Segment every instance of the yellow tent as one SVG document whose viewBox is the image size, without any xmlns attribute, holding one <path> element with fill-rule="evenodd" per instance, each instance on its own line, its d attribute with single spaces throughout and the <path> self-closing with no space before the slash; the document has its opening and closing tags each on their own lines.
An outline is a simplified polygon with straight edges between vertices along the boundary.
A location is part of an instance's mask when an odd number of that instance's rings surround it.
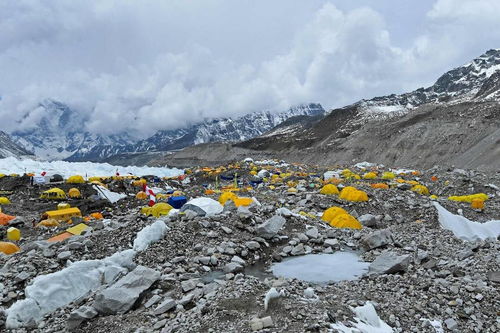
<svg viewBox="0 0 500 333">
<path fill-rule="evenodd" d="M 339 190 L 338 189 L 335 185 L 331 184 L 326 184 L 328 185 L 323 186 L 321 190 L 320 189 L 320 194 L 331 195 L 337 195 L 339 194 Z"/>
<path fill-rule="evenodd" d="M 173 207 L 170 205 L 166 203 L 157 203 L 151 207 L 143 207 L 140 212 L 148 216 L 150 216 L 151 215 L 155 217 L 159 217 L 163 215 L 168 215 L 168 214 Z"/>
<path fill-rule="evenodd" d="M 219 197 L 219 199 L 218 200 L 221 205 L 223 205 L 229 200 L 233 200 L 237 198 L 237 195 L 232 192 L 223 192 Z"/>
<path fill-rule="evenodd" d="M 366 193 L 351 186 L 346 187 L 341 190 L 339 198 L 349 201 L 368 201 L 368 197 Z"/>
<path fill-rule="evenodd" d="M 148 198 L 147 194 L 143 191 L 141 191 L 136 194 L 136 199 L 143 200 L 147 199 Z"/>
<path fill-rule="evenodd" d="M 83 177 L 79 175 L 73 175 L 75 176 L 70 176 L 67 181 L 67 183 L 74 184 L 78 184 L 85 183 L 85 181 Z"/>
<path fill-rule="evenodd" d="M 321 219 L 329 223 L 332 219 L 333 220 L 336 216 L 344 214 L 348 214 L 348 212 L 342 208 L 341 207 L 333 206 L 324 211 L 323 215 L 322 215 Z"/>
<path fill-rule="evenodd" d="M 3 254 L 9 255 L 17 252 L 20 251 L 20 248 L 16 245 L 14 243 L 6 242 L 0 242 L 0 252 L 5 253 Z"/>
<path fill-rule="evenodd" d="M 81 193 L 79 189 L 75 188 L 71 188 L 68 192 L 68 196 L 71 198 L 79 198 L 81 197 Z"/>
<path fill-rule="evenodd" d="M 485 201 L 489 199 L 488 195 L 484 193 L 479 193 L 475 194 L 462 196 L 452 196 L 448 197 L 448 200 L 472 203 L 473 200 L 475 199 L 479 199 L 483 201 Z"/>
<path fill-rule="evenodd" d="M 66 199 L 66 195 L 64 191 L 59 188 L 53 188 L 43 192 L 40 197 L 41 199 L 45 199 L 62 200 Z"/>
<path fill-rule="evenodd" d="M 10 200 L 6 197 L 0 197 L 0 205 L 4 205 L 11 204 Z"/>
<path fill-rule="evenodd" d="M 357 219 L 352 216 L 348 214 L 341 214 L 339 215 L 338 215 L 329 222 L 330 226 L 338 228 L 362 229 L 362 225 L 361 224 Z"/>
</svg>

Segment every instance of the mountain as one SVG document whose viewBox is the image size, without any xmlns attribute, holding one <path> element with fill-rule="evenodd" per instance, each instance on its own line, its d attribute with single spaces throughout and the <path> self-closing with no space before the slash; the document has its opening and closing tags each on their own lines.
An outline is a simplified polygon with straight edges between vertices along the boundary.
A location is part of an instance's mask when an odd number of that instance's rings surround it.
<svg viewBox="0 0 500 333">
<path fill-rule="evenodd" d="M 414 91 L 398 95 L 394 94 L 361 101 L 342 108 L 331 110 L 327 116 L 311 125 L 312 122 L 296 123 L 287 127 L 280 126 L 259 137 L 253 138 L 237 145 L 241 147 L 255 149 L 283 149 L 292 145 L 299 148 L 305 148 L 319 143 L 335 145 L 337 141 L 347 138 L 360 129 L 367 123 L 373 121 L 388 121 L 394 118 L 399 118 L 424 105 L 438 105 L 443 107 L 466 103 L 498 103 L 500 99 L 500 49 L 492 49 L 471 62 L 450 71 L 439 77 L 435 84 L 427 88 L 420 88 Z"/>
<path fill-rule="evenodd" d="M 25 149 L 25 148 L 14 142 L 8 134 L 4 132 L 0 131 L 0 158 L 11 157 L 18 157 L 28 155 L 33 155 L 33 154 Z"/>
<path fill-rule="evenodd" d="M 159 131 L 149 138 L 140 141 L 134 144 L 122 145 L 96 145 L 92 149 L 83 151 L 78 151 L 68 158 L 68 160 L 75 161 L 87 160 L 94 161 L 105 161 L 114 155 L 120 155 L 129 153 L 146 152 L 166 151 L 179 149 L 196 144 L 212 142 L 237 142 L 249 139 L 260 135 L 280 124 L 296 117 L 322 117 L 325 111 L 320 104 L 311 103 L 290 108 L 290 109 L 280 113 L 273 113 L 266 111 L 251 113 L 235 119 L 229 118 L 220 118 L 208 120 L 190 127 L 173 130 L 163 130 Z"/>
<path fill-rule="evenodd" d="M 13 132 L 12 136 L 15 141 L 27 149 L 33 151 L 35 155 L 45 159 L 65 159 L 76 153 L 84 153 L 91 150 L 95 147 L 113 144 L 120 145 L 125 145 L 134 142 L 132 138 L 126 134 L 106 136 L 94 134 L 87 131 L 84 126 L 87 121 L 84 115 L 70 108 L 65 104 L 52 100 L 46 100 L 41 102 L 35 111 L 42 114 L 40 121 L 34 127 L 27 129 Z"/>
</svg>

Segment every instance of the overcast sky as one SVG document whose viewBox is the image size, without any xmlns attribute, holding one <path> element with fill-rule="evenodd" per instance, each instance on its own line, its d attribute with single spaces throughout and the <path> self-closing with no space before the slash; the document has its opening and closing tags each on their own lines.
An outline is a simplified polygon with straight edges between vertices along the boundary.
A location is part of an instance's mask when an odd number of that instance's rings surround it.
<svg viewBox="0 0 500 333">
<path fill-rule="evenodd" d="M 500 48 L 500 0 L 236 0 L 108 0 L 0 0 L 0 129 L 9 131 L 35 125 L 43 114 L 37 106 L 40 101 L 51 98 L 67 104 L 87 117 L 86 128 L 93 132 L 107 134 L 123 131 L 138 132 L 145 135 L 159 129 L 176 128 L 205 117 L 235 116 L 265 109 L 281 111 L 299 103 L 320 102 L 327 108 L 343 106 L 363 98 L 408 91 L 431 84 L 445 71 L 468 62 L 491 48 Z"/>
</svg>

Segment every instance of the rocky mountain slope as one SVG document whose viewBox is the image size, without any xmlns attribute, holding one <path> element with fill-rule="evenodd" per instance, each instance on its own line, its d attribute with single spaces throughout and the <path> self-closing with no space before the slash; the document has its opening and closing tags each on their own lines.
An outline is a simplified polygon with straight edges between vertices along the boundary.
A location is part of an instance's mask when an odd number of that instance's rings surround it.
<svg viewBox="0 0 500 333">
<path fill-rule="evenodd" d="M 165 130 L 159 131 L 149 138 L 140 141 L 134 144 L 122 145 L 110 144 L 112 145 L 96 145 L 91 149 L 77 152 L 68 158 L 68 160 L 75 161 L 85 160 L 98 161 L 104 161 L 109 160 L 111 156 L 118 155 L 125 155 L 129 153 L 147 152 L 166 151 L 178 149 L 197 144 L 212 142 L 236 142 L 246 140 L 260 135 L 270 130 L 276 126 L 292 118 L 308 116 L 322 117 L 325 111 L 320 104 L 307 104 L 293 107 L 283 112 L 275 114 L 268 111 L 253 113 L 234 119 L 230 118 L 221 118 L 208 120 L 190 127 L 173 130 Z"/>
<path fill-rule="evenodd" d="M 23 147 L 14 142 L 10 136 L 6 133 L 2 131 L 0 131 L 0 158 L 11 157 L 9 156 L 17 157 L 25 155 L 32 155 L 32 153 L 28 151 Z"/>
<path fill-rule="evenodd" d="M 354 160 L 367 160 L 375 162 L 410 166 L 429 167 L 436 163 L 466 167 L 476 167 L 493 170 L 500 168 L 500 153 L 499 149 L 500 137 L 500 49 L 491 50 L 469 63 L 444 74 L 429 88 L 421 88 L 409 93 L 374 98 L 370 100 L 363 100 L 352 105 L 333 110 L 324 118 L 296 122 L 279 126 L 261 136 L 237 144 L 238 150 L 232 150 L 235 157 L 242 153 L 291 158 L 293 160 L 320 163 L 350 162 Z M 231 158 L 227 147 L 216 147 L 215 149 L 209 148 L 205 154 L 209 161 L 212 156 L 218 155 L 217 150 L 225 151 L 226 158 Z M 188 160 L 189 150 L 167 158 L 175 164 L 181 160 Z M 198 159 L 204 155 L 197 148 L 193 148 Z"/>
<path fill-rule="evenodd" d="M 33 151 L 35 155 L 45 159 L 65 159 L 76 153 L 83 153 L 97 146 L 116 144 L 122 145 L 132 143 L 133 139 L 126 134 L 108 136 L 93 134 L 87 131 L 84 126 L 86 122 L 85 116 L 79 113 L 62 103 L 51 100 L 46 100 L 41 102 L 35 111 L 43 114 L 39 122 L 31 128 L 25 130 L 12 132 L 13 139 L 28 150 Z"/>
</svg>

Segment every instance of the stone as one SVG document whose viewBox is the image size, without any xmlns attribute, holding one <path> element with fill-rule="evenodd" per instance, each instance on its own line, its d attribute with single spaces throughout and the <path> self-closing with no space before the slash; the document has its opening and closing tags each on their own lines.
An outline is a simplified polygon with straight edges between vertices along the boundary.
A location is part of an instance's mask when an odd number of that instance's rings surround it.
<svg viewBox="0 0 500 333">
<path fill-rule="evenodd" d="M 258 331 L 263 329 L 264 327 L 262 322 L 260 318 L 252 318 L 254 319 L 250 320 L 250 326 L 252 331 Z"/>
<path fill-rule="evenodd" d="M 158 295 L 153 295 L 144 305 L 145 308 L 149 308 L 160 301 L 161 297 Z"/>
<path fill-rule="evenodd" d="M 241 221 L 246 221 L 252 218 L 253 214 L 249 209 L 250 208 L 243 206 L 239 206 L 241 207 L 238 207 L 236 212 L 238 217 Z"/>
<path fill-rule="evenodd" d="M 370 264 L 369 268 L 369 272 L 375 274 L 390 274 L 399 272 L 406 271 L 411 259 L 410 255 L 398 255 L 392 252 L 385 252 L 379 256 Z"/>
<path fill-rule="evenodd" d="M 358 218 L 358 220 L 363 226 L 368 227 L 376 227 L 377 225 L 377 217 L 371 214 L 364 214 Z"/>
<path fill-rule="evenodd" d="M 231 234 L 233 232 L 232 229 L 228 228 L 229 227 L 222 226 L 221 229 L 227 234 Z"/>
<path fill-rule="evenodd" d="M 295 255 L 301 255 L 305 254 L 305 249 L 303 244 L 301 243 L 292 248 L 291 255 L 297 256 Z"/>
<path fill-rule="evenodd" d="M 370 250 L 390 244 L 393 242 L 392 235 L 392 233 L 387 229 L 382 229 L 384 230 L 379 230 L 371 233 L 367 235 L 360 240 L 360 242 L 362 246 L 365 250 Z"/>
<path fill-rule="evenodd" d="M 68 259 L 72 256 L 72 252 L 70 251 L 64 251 L 62 252 L 57 255 L 57 259 L 61 260 L 63 261 Z"/>
<path fill-rule="evenodd" d="M 325 247 L 333 247 L 331 248 L 339 247 L 340 245 L 338 240 L 336 239 L 326 239 L 324 242 Z"/>
<path fill-rule="evenodd" d="M 160 273 L 144 266 L 138 266 L 119 280 L 116 283 L 100 292 L 95 297 L 94 306 L 99 313 L 108 314 L 125 313 L 130 310 L 141 294 L 160 278 Z"/>
<path fill-rule="evenodd" d="M 227 264 L 226 264 L 223 269 L 224 273 L 229 273 L 242 272 L 244 268 L 243 266 L 235 262 L 231 262 Z"/>
<path fill-rule="evenodd" d="M 488 272 L 487 275 L 488 280 L 496 283 L 500 283 L 500 271 L 490 271 L 492 272 Z"/>
<path fill-rule="evenodd" d="M 248 249 L 253 251 L 259 249 L 260 249 L 260 244 L 258 242 L 254 241 L 249 241 L 245 243 L 245 245 Z"/>
<path fill-rule="evenodd" d="M 246 264 L 245 260 L 244 260 L 241 258 L 237 256 L 233 256 L 231 260 L 231 262 L 234 262 L 239 264 L 243 266 L 247 265 Z"/>
<path fill-rule="evenodd" d="M 16 275 L 14 279 L 15 282 L 21 282 L 26 280 L 29 279 L 30 275 L 30 274 L 25 271 L 22 271 L 22 272 Z"/>
<path fill-rule="evenodd" d="M 112 265 L 114 266 L 105 266 L 103 274 L 104 278 L 104 282 L 105 284 L 109 284 L 115 281 L 118 277 L 119 276 L 123 274 L 124 276 L 127 272 L 126 268 Z"/>
<path fill-rule="evenodd" d="M 305 231 L 306 236 L 312 239 L 317 239 L 319 237 L 319 233 L 317 228 L 316 227 L 312 227 Z"/>
<path fill-rule="evenodd" d="M 444 322 L 446 326 L 449 330 L 453 330 L 457 328 L 458 328 L 458 324 L 455 319 L 451 318 L 449 318 L 444 321 Z"/>
<path fill-rule="evenodd" d="M 276 235 L 286 223 L 286 219 L 284 217 L 277 215 L 275 215 L 269 219 L 256 227 L 255 232 L 257 235 L 266 239 L 270 239 Z"/>
<path fill-rule="evenodd" d="M 156 307 L 153 313 L 156 315 L 159 315 L 164 313 L 176 307 L 177 304 L 175 300 L 171 298 L 166 298 Z"/>
<path fill-rule="evenodd" d="M 87 306 L 83 306 L 79 308 L 70 313 L 66 325 L 69 330 L 73 330 L 80 326 L 85 320 L 94 318 L 99 313 L 93 307 Z"/>
<path fill-rule="evenodd" d="M 264 328 L 268 328 L 273 326 L 273 321 L 271 317 L 272 316 L 268 316 L 261 319 L 261 320 L 263 324 L 263 326 Z"/>
<path fill-rule="evenodd" d="M 156 330 L 160 329 L 160 328 L 164 327 L 167 322 L 167 319 L 162 319 L 164 320 L 161 320 L 157 322 L 153 325 L 153 329 Z"/>
<path fill-rule="evenodd" d="M 184 281 L 181 282 L 181 287 L 184 292 L 187 292 L 192 290 L 196 288 L 198 283 L 200 283 L 201 280 L 196 278 L 197 279 L 192 279 Z"/>
</svg>

